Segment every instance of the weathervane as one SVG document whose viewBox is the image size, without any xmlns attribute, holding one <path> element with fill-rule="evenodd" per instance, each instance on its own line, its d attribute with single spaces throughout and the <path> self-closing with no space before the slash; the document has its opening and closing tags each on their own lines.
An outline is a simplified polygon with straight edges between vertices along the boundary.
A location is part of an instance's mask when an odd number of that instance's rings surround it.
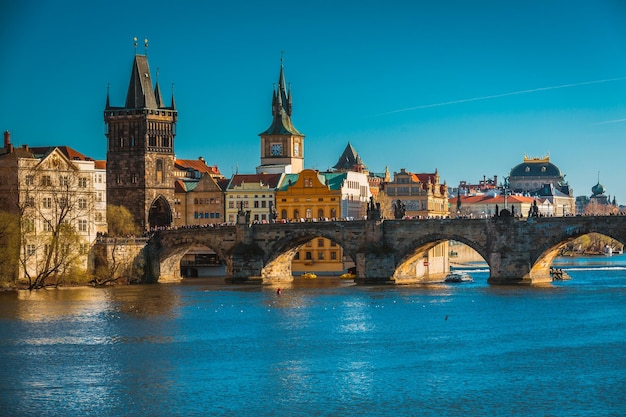
<svg viewBox="0 0 626 417">
<path fill-rule="evenodd" d="M 148 47 L 148 39 L 146 38 L 144 40 L 145 54 L 147 57 Z"/>
<path fill-rule="evenodd" d="M 136 56 L 137 50 L 137 41 L 138 41 L 137 37 L 135 37 L 133 38 L 134 44 L 134 50 Z"/>
</svg>

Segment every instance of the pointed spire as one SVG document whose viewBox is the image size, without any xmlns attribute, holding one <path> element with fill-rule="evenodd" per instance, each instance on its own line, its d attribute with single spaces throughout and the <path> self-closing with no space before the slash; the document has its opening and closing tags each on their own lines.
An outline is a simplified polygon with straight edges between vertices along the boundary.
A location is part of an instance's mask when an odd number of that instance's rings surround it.
<svg viewBox="0 0 626 417">
<path fill-rule="evenodd" d="M 135 55 L 128 89 L 125 108 L 130 109 L 140 109 L 145 108 L 156 109 L 158 108 L 157 101 L 152 85 L 147 57 L 144 55 Z"/>
<path fill-rule="evenodd" d="M 154 91 L 156 102 L 157 108 L 162 108 L 163 106 L 163 101 L 158 81 L 157 79 L 156 85 Z"/>
<path fill-rule="evenodd" d="M 172 110 L 176 110 L 175 100 L 174 95 L 174 83 L 172 83 L 171 86 L 172 93 L 171 100 L 171 108 Z"/>
<path fill-rule="evenodd" d="M 272 125 L 264 132 L 260 134 L 266 135 L 287 134 L 302 135 L 293 125 L 291 121 L 292 105 L 291 90 L 287 91 L 284 73 L 284 65 L 281 51 L 281 62 L 278 80 L 278 85 L 274 85 L 274 90 L 272 96 L 272 112 L 273 120 Z"/>
<path fill-rule="evenodd" d="M 107 83 L 107 89 L 106 100 L 105 109 L 110 109 L 110 85 L 111 84 Z"/>
</svg>

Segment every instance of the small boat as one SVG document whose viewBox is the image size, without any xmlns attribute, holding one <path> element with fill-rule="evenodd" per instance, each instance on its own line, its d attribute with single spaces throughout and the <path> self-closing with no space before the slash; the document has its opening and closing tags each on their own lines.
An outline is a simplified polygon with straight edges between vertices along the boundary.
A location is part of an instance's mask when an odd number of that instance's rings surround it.
<svg viewBox="0 0 626 417">
<path fill-rule="evenodd" d="M 550 275 L 553 281 L 557 281 L 570 280 L 571 278 L 568 274 L 561 269 L 555 268 L 550 268 Z"/>
<path fill-rule="evenodd" d="M 340 279 L 354 279 L 356 278 L 356 274 L 348 272 L 346 273 L 344 273 L 339 276 Z"/>
<path fill-rule="evenodd" d="M 473 282 L 473 281 L 472 277 L 468 274 L 464 272 L 451 272 L 445 277 L 445 282 L 454 283 L 469 282 Z"/>
<path fill-rule="evenodd" d="M 317 275 L 311 272 L 306 272 L 301 274 L 301 277 L 307 279 L 313 279 L 317 278 Z"/>
</svg>

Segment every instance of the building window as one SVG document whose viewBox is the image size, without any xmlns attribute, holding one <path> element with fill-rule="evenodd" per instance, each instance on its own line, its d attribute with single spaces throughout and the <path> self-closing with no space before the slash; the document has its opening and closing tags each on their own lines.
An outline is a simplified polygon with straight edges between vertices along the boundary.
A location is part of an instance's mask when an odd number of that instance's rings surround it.
<svg viewBox="0 0 626 417">
<path fill-rule="evenodd" d="M 296 252 L 294 256 L 293 260 L 299 260 L 300 258 L 300 253 L 298 252 Z"/>
<path fill-rule="evenodd" d="M 82 219 L 78 221 L 79 229 L 79 231 L 84 232 L 88 231 L 87 230 L 87 220 Z"/>
<path fill-rule="evenodd" d="M 318 239 L 318 247 L 324 247 L 324 240 L 325 239 L 322 238 Z"/>
<path fill-rule="evenodd" d="M 25 219 L 24 221 L 23 219 L 24 228 L 24 232 L 28 233 L 33 232 L 35 228 L 33 219 Z"/>
<path fill-rule="evenodd" d="M 43 200 L 43 208 L 47 208 L 48 209 L 52 208 L 52 198 L 50 197 L 44 197 Z"/>
<path fill-rule="evenodd" d="M 336 247 L 337 245 L 337 243 L 333 241 L 330 241 L 330 246 L 332 247 Z"/>
<path fill-rule="evenodd" d="M 318 218 L 324 218 L 324 210 L 320 208 L 319 210 L 318 208 Z"/>
<path fill-rule="evenodd" d="M 53 230 L 52 224 L 48 221 L 44 219 L 43 228 L 45 232 L 52 232 Z"/>
<path fill-rule="evenodd" d="M 80 177 L 78 181 L 78 186 L 81 188 L 86 188 L 87 186 L 87 179 L 84 177 Z"/>
<path fill-rule="evenodd" d="M 41 179 L 41 185 L 44 186 L 51 186 L 52 184 L 51 177 L 48 175 L 43 175 Z"/>
<path fill-rule="evenodd" d="M 87 203 L 86 199 L 82 198 L 79 198 L 78 203 L 79 209 L 86 209 L 87 207 Z"/>
<path fill-rule="evenodd" d="M 308 219 L 312 218 L 312 211 L 309 207 L 307 210 L 306 208 L 306 218 Z"/>
<path fill-rule="evenodd" d="M 254 208 L 259 208 L 259 201 L 255 200 L 254 203 Z"/>
<path fill-rule="evenodd" d="M 305 254 L 305 259 L 307 260 L 311 260 L 313 259 L 312 254 L 312 252 L 308 251 L 306 251 Z"/>
<path fill-rule="evenodd" d="M 98 202 L 102 202 L 103 200 L 103 193 L 102 191 L 98 191 L 97 193 L 96 200 Z"/>
<path fill-rule="evenodd" d="M 337 252 L 333 251 L 331 252 L 330 253 L 330 259 L 333 260 L 337 260 Z"/>
<path fill-rule="evenodd" d="M 28 256 L 32 256 L 35 252 L 36 249 L 34 244 L 28 244 L 26 248 L 26 255 Z"/>
<path fill-rule="evenodd" d="M 318 252 L 318 260 L 324 260 L 324 253 L 325 252 L 322 251 Z"/>
<path fill-rule="evenodd" d="M 26 175 L 25 180 L 26 185 L 34 185 L 34 179 L 33 175 Z"/>
<path fill-rule="evenodd" d="M 287 219 L 287 211 L 286 209 L 282 209 L 281 212 L 281 219 Z"/>
<path fill-rule="evenodd" d="M 156 181 L 159 183 L 163 183 L 165 178 L 164 167 L 163 160 L 161 159 L 157 159 L 156 162 Z"/>
</svg>

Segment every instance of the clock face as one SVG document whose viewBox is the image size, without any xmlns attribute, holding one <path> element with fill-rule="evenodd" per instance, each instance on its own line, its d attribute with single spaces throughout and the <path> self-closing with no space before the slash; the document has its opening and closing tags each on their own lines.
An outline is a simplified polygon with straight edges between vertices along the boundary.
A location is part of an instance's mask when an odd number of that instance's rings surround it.
<svg viewBox="0 0 626 417">
<path fill-rule="evenodd" d="M 280 144 L 272 144 L 271 147 L 271 152 L 272 156 L 278 156 L 282 155 L 282 145 Z"/>
</svg>

